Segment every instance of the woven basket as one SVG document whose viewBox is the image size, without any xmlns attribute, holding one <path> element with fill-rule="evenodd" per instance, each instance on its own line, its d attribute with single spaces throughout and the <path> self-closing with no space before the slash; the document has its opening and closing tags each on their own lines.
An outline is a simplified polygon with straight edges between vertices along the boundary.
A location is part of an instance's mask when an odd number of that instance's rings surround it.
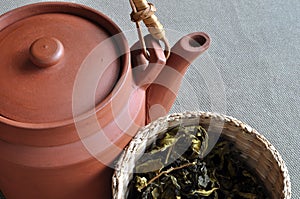
<svg viewBox="0 0 300 199">
<path fill-rule="evenodd" d="M 185 113 L 173 114 L 159 119 L 142 128 L 133 139 L 120 157 L 116 165 L 116 169 L 113 178 L 113 182 L 112 186 L 114 199 L 123 199 L 127 198 L 128 190 L 128 185 L 133 175 L 133 170 L 136 162 L 141 156 L 149 144 L 153 143 L 158 136 L 169 128 L 184 124 L 185 125 L 198 123 L 208 131 L 209 137 L 214 136 L 215 132 L 219 132 L 233 143 L 238 150 L 241 151 L 241 157 L 245 159 L 250 168 L 255 170 L 267 189 L 273 199 L 291 199 L 291 186 L 287 168 L 281 156 L 265 137 L 249 126 L 241 122 L 234 118 L 218 114 L 203 112 L 187 112 Z"/>
</svg>

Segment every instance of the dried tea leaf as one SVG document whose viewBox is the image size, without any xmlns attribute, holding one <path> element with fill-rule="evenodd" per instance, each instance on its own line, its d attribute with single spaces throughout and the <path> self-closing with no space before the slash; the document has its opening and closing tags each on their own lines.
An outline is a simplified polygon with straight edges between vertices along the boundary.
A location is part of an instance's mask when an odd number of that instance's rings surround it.
<svg viewBox="0 0 300 199">
<path fill-rule="evenodd" d="M 136 176 L 135 181 L 136 181 L 136 185 L 135 185 L 138 191 L 141 192 L 144 187 L 147 186 L 147 178 L 146 177 L 142 177 Z"/>
<path fill-rule="evenodd" d="M 178 183 L 176 177 L 172 176 L 173 175 L 169 175 L 170 178 L 172 183 L 173 184 L 175 188 L 180 190 L 181 188 L 181 187 Z"/>
<path fill-rule="evenodd" d="M 159 153 L 157 152 L 162 152 L 166 150 L 172 146 L 177 142 L 179 138 L 178 138 L 171 134 L 167 133 L 166 134 L 162 139 L 161 139 L 157 141 L 155 148 L 154 148 L 149 152 L 152 154 Z"/>
<path fill-rule="evenodd" d="M 263 183 L 259 179 L 253 170 L 249 170 L 248 166 L 245 163 L 240 157 L 240 153 L 237 150 L 232 143 L 221 137 L 221 138 L 213 149 L 204 160 L 207 164 L 207 169 L 209 170 L 216 169 L 215 175 L 217 179 L 221 189 L 216 190 L 220 198 L 236 197 L 237 198 L 249 198 L 264 199 L 269 198 L 268 194 L 265 188 L 263 188 Z"/>
<path fill-rule="evenodd" d="M 209 177 L 207 176 L 209 175 L 203 175 L 205 176 L 200 175 L 198 178 L 198 186 L 201 187 L 207 187 L 209 182 L 211 182 Z"/>
<path fill-rule="evenodd" d="M 158 199 L 160 195 L 159 190 L 158 188 L 154 188 L 151 193 L 151 194 L 153 198 L 154 199 Z"/>
<path fill-rule="evenodd" d="M 128 198 L 147 199 L 213 199 L 224 198 L 265 199 L 269 198 L 263 185 L 257 177 L 252 173 L 241 159 L 240 154 L 234 147 L 232 143 L 221 137 L 217 143 L 209 154 L 203 159 L 203 155 L 208 147 L 208 135 L 204 128 L 200 126 L 194 126 L 181 126 L 170 129 L 146 150 L 147 154 L 138 161 L 135 169 L 141 173 L 135 176 L 130 184 Z M 162 166 L 164 162 L 167 166 Z M 147 172 L 150 170 L 154 172 Z"/>
<path fill-rule="evenodd" d="M 257 182 L 256 178 L 252 175 L 251 174 L 251 173 L 246 170 L 243 170 L 242 173 L 242 175 L 246 177 L 247 178 L 252 178 L 250 179 L 254 182 Z"/>
<path fill-rule="evenodd" d="M 229 161 L 228 164 L 227 168 L 230 176 L 235 176 L 236 174 L 235 168 L 233 167 L 232 162 Z"/>
<path fill-rule="evenodd" d="M 209 196 L 215 191 L 220 188 L 213 188 L 210 190 L 196 190 L 192 192 L 193 195 L 198 194 L 202 196 Z"/>
<path fill-rule="evenodd" d="M 244 193 L 240 192 L 239 194 L 238 192 L 238 195 L 246 199 L 256 199 L 257 197 L 257 195 L 252 193 Z"/>
<path fill-rule="evenodd" d="M 161 161 L 160 159 L 156 159 L 154 160 L 149 160 L 136 166 L 135 169 L 136 173 L 146 173 L 150 171 L 157 171 L 163 168 L 164 166 L 164 165 Z"/>
<path fill-rule="evenodd" d="M 177 141 L 176 137 L 173 137 L 175 136 L 168 133 L 166 133 L 166 136 L 162 139 L 159 141 L 159 145 L 163 148 L 164 148 L 168 147 L 172 145 Z"/>
<path fill-rule="evenodd" d="M 194 152 L 198 154 L 200 154 L 201 150 L 201 148 L 202 142 L 195 136 L 191 135 L 192 140 L 192 144 L 191 147 Z"/>
</svg>

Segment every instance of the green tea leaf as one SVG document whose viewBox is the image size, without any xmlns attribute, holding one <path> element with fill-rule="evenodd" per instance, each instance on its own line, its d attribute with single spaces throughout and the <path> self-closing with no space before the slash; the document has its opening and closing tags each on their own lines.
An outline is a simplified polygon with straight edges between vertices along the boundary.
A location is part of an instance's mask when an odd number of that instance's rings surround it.
<svg viewBox="0 0 300 199">
<path fill-rule="evenodd" d="M 215 191 L 220 188 L 213 188 L 210 190 L 196 190 L 192 192 L 193 195 L 198 194 L 202 196 L 209 196 Z"/>
<path fill-rule="evenodd" d="M 181 189 L 181 188 L 177 181 L 176 177 L 175 177 L 171 175 L 169 176 L 171 180 L 173 185 L 175 185 L 173 186 L 177 188 L 175 189 Z"/>
<path fill-rule="evenodd" d="M 152 192 L 151 193 L 151 194 L 153 198 L 154 199 L 158 199 L 160 195 L 159 193 L 159 189 L 158 188 L 154 188 Z"/>
<path fill-rule="evenodd" d="M 241 158 L 240 153 L 235 147 L 233 143 L 221 137 L 210 153 L 205 157 L 202 156 L 207 150 L 209 141 L 209 137 L 206 131 L 202 126 L 179 126 L 168 130 L 146 149 L 146 153 L 138 160 L 135 170 L 140 174 L 134 174 L 134 178 L 130 184 L 128 198 L 136 199 L 216 199 L 220 198 L 268 199 L 270 198 L 265 190 L 264 186 L 256 175 L 255 171 L 249 170 L 249 168 Z"/>
<path fill-rule="evenodd" d="M 157 171 L 163 168 L 164 166 L 164 165 L 161 161 L 160 159 L 157 159 L 153 160 L 149 160 L 143 163 L 136 166 L 135 171 L 138 173 L 146 173 L 151 171 L 154 172 L 152 171 Z"/>
<path fill-rule="evenodd" d="M 153 154 L 165 151 L 166 150 L 172 146 L 177 142 L 179 138 L 178 138 L 171 134 L 167 133 L 166 133 L 165 137 L 164 137 L 157 142 L 156 147 L 151 150 L 150 153 Z"/>
<path fill-rule="evenodd" d="M 147 178 L 146 177 L 142 177 L 136 176 L 135 180 L 136 182 L 136 187 L 139 192 L 141 192 L 144 187 L 147 186 Z"/>
</svg>

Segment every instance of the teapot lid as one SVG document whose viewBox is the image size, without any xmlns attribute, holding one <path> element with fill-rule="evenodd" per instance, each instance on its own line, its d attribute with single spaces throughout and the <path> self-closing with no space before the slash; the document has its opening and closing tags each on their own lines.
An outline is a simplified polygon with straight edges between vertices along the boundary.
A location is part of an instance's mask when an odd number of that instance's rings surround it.
<svg viewBox="0 0 300 199">
<path fill-rule="evenodd" d="M 0 16 L 0 94 L 0 115 L 8 119 L 20 122 L 29 123 L 48 123 L 72 119 L 72 95 L 77 74 L 82 64 L 94 48 L 103 41 L 120 32 L 119 28 L 109 19 L 104 15 L 90 8 L 80 5 L 72 3 L 52 2 L 45 2 L 25 6 L 14 10 Z M 105 68 L 103 75 L 99 79 L 95 95 L 95 104 L 82 105 L 87 109 L 82 111 L 83 113 L 88 111 L 101 102 L 107 97 L 114 87 L 119 77 L 122 70 L 122 60 L 119 55 L 120 48 L 127 48 L 126 42 L 122 35 L 122 45 L 118 45 L 112 40 L 106 41 L 104 48 L 96 49 L 99 54 L 97 65 L 92 67 Z M 103 66 L 100 62 L 106 59 L 110 59 L 115 61 L 110 62 L 109 66 Z"/>
</svg>

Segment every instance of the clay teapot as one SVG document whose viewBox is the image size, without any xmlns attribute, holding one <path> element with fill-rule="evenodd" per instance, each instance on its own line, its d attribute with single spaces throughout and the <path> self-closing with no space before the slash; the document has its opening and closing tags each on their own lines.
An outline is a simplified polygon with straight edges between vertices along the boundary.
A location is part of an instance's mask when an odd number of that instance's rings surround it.
<svg viewBox="0 0 300 199">
<path fill-rule="evenodd" d="M 144 37 L 150 56 L 148 61 L 140 49 L 140 41 L 129 48 L 124 34 L 108 17 L 99 12 L 84 6 L 71 3 L 48 2 L 29 5 L 10 11 L 0 17 L 0 125 L 0 189 L 8 199 L 32 198 L 55 199 L 75 199 L 79 198 L 96 199 L 111 199 L 111 189 L 112 163 L 131 139 L 138 129 L 154 119 L 167 113 L 173 104 L 182 78 L 188 66 L 194 59 L 208 48 L 210 39 L 205 33 L 198 32 L 187 35 L 178 41 L 171 50 L 170 56 L 167 60 L 164 51 L 157 40 L 150 36 Z"/>
</svg>

